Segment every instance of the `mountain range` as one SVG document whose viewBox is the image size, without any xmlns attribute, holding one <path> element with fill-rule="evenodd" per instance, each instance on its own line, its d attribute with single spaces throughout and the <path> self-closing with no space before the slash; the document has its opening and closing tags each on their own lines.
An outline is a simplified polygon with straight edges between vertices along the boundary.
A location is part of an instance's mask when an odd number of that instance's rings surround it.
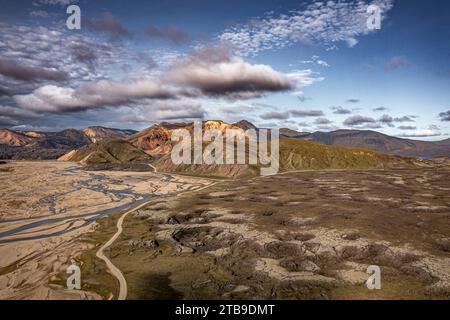
<svg viewBox="0 0 450 320">
<path fill-rule="evenodd" d="M 56 159 L 70 151 L 84 146 L 93 143 L 110 140 L 125 139 L 131 135 L 136 133 L 136 131 L 107 128 L 98 126 L 86 128 L 82 130 L 68 129 L 58 132 L 18 131 L 7 129 L 0 129 L 0 159 L 31 160 L 37 160 Z"/>
<path fill-rule="evenodd" d="M 346 130 L 339 130 L 331 132 L 317 132 L 298 135 L 294 137 L 322 144 L 349 147 L 363 148 L 376 151 L 383 153 L 409 157 L 450 157 L 450 139 L 435 142 L 427 141 L 421 141 L 394 137 L 374 131 Z"/>
<path fill-rule="evenodd" d="M 56 159 L 75 149 L 94 143 L 123 140 L 150 155 L 165 155 L 172 149 L 171 138 L 173 130 L 182 128 L 193 130 L 193 123 L 175 123 L 161 122 L 141 131 L 116 129 L 96 126 L 87 128 L 82 130 L 68 129 L 58 132 L 18 131 L 7 129 L 0 129 L 0 159 Z M 311 133 L 298 131 L 286 128 L 280 128 L 280 139 L 291 139 L 306 140 L 314 143 L 334 146 L 366 149 L 382 153 L 407 157 L 450 157 L 450 139 L 434 142 L 405 139 L 389 136 L 375 131 L 349 130 L 339 130 L 331 132 L 317 132 Z M 210 120 L 202 122 L 204 129 L 209 128 L 221 130 L 241 128 L 245 130 L 250 129 L 259 130 L 256 126 L 245 120 L 232 124 L 217 120 Z"/>
</svg>

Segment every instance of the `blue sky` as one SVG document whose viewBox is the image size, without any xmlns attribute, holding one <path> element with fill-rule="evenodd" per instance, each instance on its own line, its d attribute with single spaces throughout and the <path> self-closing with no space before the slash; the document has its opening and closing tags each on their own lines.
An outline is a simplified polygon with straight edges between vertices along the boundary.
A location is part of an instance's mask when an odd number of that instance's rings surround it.
<svg viewBox="0 0 450 320">
<path fill-rule="evenodd" d="M 228 1 L 196 0 L 124 1 L 104 0 L 94 1 L 44 0 L 22 1 L 2 0 L 0 9 L 0 126 L 17 129 L 58 130 L 67 127 L 79 128 L 94 125 L 141 129 L 160 121 L 190 121 L 201 118 L 235 121 L 247 119 L 261 126 L 284 127 L 306 131 L 346 129 L 370 129 L 396 136 L 430 140 L 447 139 L 450 131 L 450 3 L 444 0 L 424 1 L 395 0 L 355 1 Z M 69 4 L 77 4 L 81 10 L 82 30 L 68 30 L 65 25 L 66 9 Z M 379 5 L 382 13 L 381 30 L 368 30 L 366 7 L 371 4 Z"/>
</svg>

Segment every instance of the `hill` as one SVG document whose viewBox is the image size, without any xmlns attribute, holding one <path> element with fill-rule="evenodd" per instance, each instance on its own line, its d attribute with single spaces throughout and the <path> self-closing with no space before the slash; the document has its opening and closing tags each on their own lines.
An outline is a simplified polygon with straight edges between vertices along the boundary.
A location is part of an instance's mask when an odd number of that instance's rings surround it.
<svg viewBox="0 0 450 320">
<path fill-rule="evenodd" d="M 61 161 L 68 161 L 79 162 L 85 164 L 114 163 L 143 162 L 151 160 L 150 156 L 144 152 L 138 149 L 129 143 L 123 140 L 115 140 L 111 141 L 104 141 L 87 145 L 77 150 L 73 150 L 58 159 Z"/>
<path fill-rule="evenodd" d="M 416 166 L 414 159 L 404 158 L 396 156 L 388 155 L 364 149 L 329 146 L 293 138 L 280 139 L 280 172 L 303 170 L 354 169 L 380 169 L 403 168 L 411 168 Z M 239 178 L 259 175 L 261 165 L 240 165 L 236 164 L 230 165 L 177 165 L 173 164 L 169 153 L 154 162 L 153 165 L 158 168 L 158 171 L 200 176 L 206 176 L 232 178 Z"/>
<path fill-rule="evenodd" d="M 310 170 L 331 169 L 387 169 L 399 167 L 407 168 L 416 166 L 412 159 L 383 154 L 365 149 L 323 145 L 297 139 L 284 139 L 280 141 L 280 171 Z"/>
<path fill-rule="evenodd" d="M 295 137 L 322 144 L 349 147 L 363 148 L 389 154 L 412 157 L 441 157 L 443 156 L 450 157 L 450 146 L 449 139 L 443 141 L 437 142 L 420 141 L 400 138 L 390 136 L 374 131 L 341 130 L 330 132 L 316 132 Z"/>
</svg>

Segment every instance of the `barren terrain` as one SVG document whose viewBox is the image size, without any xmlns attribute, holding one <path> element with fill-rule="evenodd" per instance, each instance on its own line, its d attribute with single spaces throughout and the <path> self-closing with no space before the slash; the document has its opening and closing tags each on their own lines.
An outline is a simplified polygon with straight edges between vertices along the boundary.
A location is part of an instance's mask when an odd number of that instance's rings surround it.
<svg viewBox="0 0 450 320">
<path fill-rule="evenodd" d="M 424 170 L 318 171 L 290 173 L 247 180 L 225 181 L 204 190 L 161 199 L 127 217 L 124 222 L 124 231 L 117 241 L 105 252 L 123 273 L 128 283 L 128 299 L 254 299 L 450 299 L 450 172 L 446 169 L 422 169 Z M 104 266 L 93 259 L 95 248 L 83 254 L 85 287 L 104 296 L 108 292 L 117 291 L 117 282 L 103 272 Z M 105 241 L 114 228 L 114 222 L 109 219 L 102 219 L 97 233 L 87 234 L 83 240 L 93 243 Z M 364 284 L 369 276 L 366 271 L 368 265 L 380 265 L 382 273 L 382 289 L 370 291 Z M 109 289 L 98 288 L 99 283 Z"/>
<path fill-rule="evenodd" d="M 2 165 L 0 175 L 1 192 L 0 213 L 0 299 L 12 299 L 31 298 L 35 299 L 88 298 L 100 298 L 98 294 L 81 291 L 67 291 L 60 285 L 65 285 L 65 281 L 53 284 L 55 275 L 65 272 L 66 268 L 84 251 L 93 246 L 79 241 L 81 235 L 96 229 L 97 219 L 120 212 L 146 202 L 155 197 L 167 194 L 173 194 L 210 184 L 210 180 L 185 177 L 175 177 L 168 175 L 153 173 L 150 167 L 148 172 L 130 172 L 110 171 L 92 172 L 84 171 L 79 164 L 51 161 L 49 162 L 14 162 Z"/>
<path fill-rule="evenodd" d="M 127 299 L 425 299 L 450 299 L 450 170 L 442 165 L 435 168 L 383 170 L 340 170 L 291 172 L 274 176 L 232 180 L 216 180 L 143 171 L 138 172 L 126 171 L 86 171 L 78 164 L 59 162 L 15 162 L 2 165 L 0 175 L 2 194 L 0 226 L 0 299 L 116 299 L 119 293 L 119 284 L 104 262 L 96 257 L 97 251 L 117 233 L 116 222 L 126 211 L 139 205 L 143 206 L 123 218 L 123 232 L 104 250 L 104 254 L 124 276 L 128 289 Z M 82 291 L 65 291 L 66 267 L 73 263 L 80 265 L 82 274 Z M 370 291 L 365 286 L 368 265 L 380 265 L 382 273 L 382 289 Z"/>
</svg>

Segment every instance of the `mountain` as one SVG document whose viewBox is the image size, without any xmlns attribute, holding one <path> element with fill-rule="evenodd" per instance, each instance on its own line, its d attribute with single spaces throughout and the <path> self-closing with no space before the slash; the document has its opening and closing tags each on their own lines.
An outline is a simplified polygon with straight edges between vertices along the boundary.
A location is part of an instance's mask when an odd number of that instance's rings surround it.
<svg viewBox="0 0 450 320">
<path fill-rule="evenodd" d="M 33 131 L 15 131 L 17 132 L 25 135 L 32 138 L 43 138 L 47 136 L 47 134 L 43 132 Z"/>
<path fill-rule="evenodd" d="M 162 124 L 154 125 L 135 134 L 127 138 L 127 141 L 136 147 L 148 153 L 158 154 L 170 152 L 171 148 L 170 141 L 173 130 L 180 128 L 183 126 L 177 127 L 161 123 Z"/>
<path fill-rule="evenodd" d="M 143 162 L 151 160 L 150 156 L 141 150 L 135 147 L 131 144 L 123 140 L 108 140 L 90 144 L 82 147 L 76 150 L 73 150 L 59 158 L 60 161 L 68 161 L 79 162 L 85 164 L 114 163 Z"/>
<path fill-rule="evenodd" d="M 26 135 L 20 132 L 16 132 L 12 130 L 6 129 L 0 129 L 0 145 L 5 145 L 14 147 L 18 147 L 23 146 L 27 144 L 33 140 L 33 138 Z"/>
<path fill-rule="evenodd" d="M 31 160 L 36 160 L 55 159 L 64 154 L 71 149 L 78 148 L 91 142 L 82 132 L 74 129 L 67 129 L 61 132 L 41 133 L 34 132 L 32 133 L 26 134 L 9 130 L 15 133 L 14 137 L 26 137 L 26 139 L 21 139 L 22 143 L 11 144 L 0 143 L 0 159 Z"/>
<path fill-rule="evenodd" d="M 450 157 L 450 144 L 449 139 L 437 142 L 419 141 L 394 137 L 373 131 L 345 130 L 339 130 L 331 132 L 316 132 L 300 136 L 296 136 L 296 138 L 302 139 L 322 144 L 349 147 L 363 148 L 389 154 L 411 157 Z"/>
<path fill-rule="evenodd" d="M 95 142 L 118 140 L 123 140 L 127 141 L 137 148 L 151 155 L 166 155 L 172 150 L 172 143 L 171 139 L 173 131 L 177 129 L 185 129 L 192 132 L 194 128 L 193 123 L 174 123 L 162 122 L 139 132 L 128 130 L 115 129 L 102 127 L 91 127 L 81 130 L 69 129 L 59 132 L 16 131 L 7 129 L 0 129 L 0 159 L 56 159 L 70 151 Z M 293 138 L 310 141 L 318 144 L 367 149 L 388 154 L 411 157 L 450 157 L 450 139 L 437 142 L 418 141 L 393 137 L 375 131 L 341 130 L 330 132 L 321 132 L 307 133 L 285 128 L 280 128 L 280 136 L 282 140 Z M 224 132 L 228 129 L 259 130 L 256 126 L 245 120 L 230 124 L 220 120 L 203 121 L 203 130 L 214 129 Z"/>
<path fill-rule="evenodd" d="M 194 129 L 194 123 L 185 124 L 185 123 L 172 124 L 164 122 L 143 130 L 127 138 L 128 141 L 138 148 L 139 148 L 150 154 L 156 155 L 157 154 L 168 154 L 172 149 L 172 144 L 171 139 L 173 131 L 179 129 L 185 129 L 192 133 Z M 203 130 L 214 129 L 223 132 L 228 129 L 237 129 L 241 128 L 234 124 L 229 124 L 220 120 L 210 120 L 201 122 Z"/>
<path fill-rule="evenodd" d="M 280 127 L 279 132 L 281 138 L 289 138 L 298 137 L 310 134 L 306 132 L 302 132 L 295 130 L 287 128 L 281 128 Z"/>
<path fill-rule="evenodd" d="M 233 124 L 233 125 L 244 130 L 250 130 L 248 129 L 258 130 L 258 129 L 255 125 L 250 122 L 246 120 L 242 120 L 240 121 Z"/>
<path fill-rule="evenodd" d="M 90 141 L 94 143 L 102 141 L 111 140 L 124 140 L 133 134 L 137 133 L 137 131 L 131 130 L 125 130 L 109 128 L 98 126 L 90 127 L 81 130 L 84 134 Z"/>
<path fill-rule="evenodd" d="M 437 145 L 450 146 L 450 138 L 448 139 L 436 142 Z"/>
<path fill-rule="evenodd" d="M 309 133 L 302 132 L 295 130 L 287 128 L 280 128 L 279 130 L 279 134 L 280 138 L 285 138 L 298 137 L 304 135 Z M 246 120 L 242 120 L 240 121 L 233 124 L 233 125 L 244 130 L 247 130 L 252 129 L 258 131 L 260 129 L 250 122 Z"/>
<path fill-rule="evenodd" d="M 75 161 L 87 164 L 125 163 L 134 162 L 144 162 L 152 160 L 152 164 L 161 172 L 169 172 L 183 174 L 214 177 L 239 178 L 259 175 L 261 165 L 241 165 L 237 164 L 227 165 L 186 164 L 175 165 L 172 160 L 170 152 L 173 145 L 171 138 L 175 129 L 185 129 L 192 133 L 195 127 L 193 123 L 179 123 L 175 124 L 165 123 L 159 123 L 128 137 L 127 140 L 102 141 L 97 143 L 93 143 L 70 152 L 59 159 L 66 161 Z M 280 148 L 280 172 L 301 170 L 342 169 L 364 169 L 409 168 L 416 166 L 417 160 L 384 154 L 366 149 L 326 145 L 324 143 L 336 143 L 341 138 L 351 133 L 347 131 L 336 132 L 334 136 L 336 140 L 327 140 L 328 136 L 317 133 L 312 134 L 299 132 L 294 130 L 285 129 L 281 130 Z M 210 120 L 202 122 L 202 130 L 215 129 L 224 133 L 229 129 L 249 129 L 254 127 L 251 123 L 242 121 L 237 123 L 231 124 L 218 120 Z M 386 140 L 386 147 L 401 148 L 404 139 L 399 139 L 379 134 Z M 355 144 L 360 143 L 367 145 L 370 137 L 376 137 L 378 133 L 366 132 L 371 135 L 361 142 L 355 139 Z M 304 140 L 320 138 L 322 143 L 318 143 Z M 390 138 L 398 142 L 398 146 L 390 142 Z M 359 136 L 359 131 L 352 131 L 353 135 Z M 444 140 L 441 144 L 447 144 Z M 209 143 L 203 143 L 204 147 Z"/>
<path fill-rule="evenodd" d="M 0 159 L 33 160 L 56 159 L 71 150 L 76 149 L 94 142 L 123 139 L 137 132 L 130 130 L 113 129 L 101 127 L 90 127 L 83 130 L 67 129 L 60 132 L 15 131 L 8 129 L 0 129 Z"/>
</svg>

